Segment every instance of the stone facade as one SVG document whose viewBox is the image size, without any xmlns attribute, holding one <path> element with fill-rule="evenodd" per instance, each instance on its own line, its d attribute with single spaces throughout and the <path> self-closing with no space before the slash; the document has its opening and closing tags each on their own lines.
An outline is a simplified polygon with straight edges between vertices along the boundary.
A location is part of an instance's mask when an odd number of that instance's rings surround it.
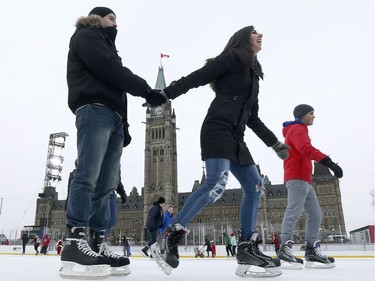
<svg viewBox="0 0 375 281">
<path fill-rule="evenodd" d="M 226 189 L 221 199 L 203 209 L 193 220 L 189 225 L 190 232 L 187 243 L 192 244 L 202 241 L 204 235 L 208 235 L 220 245 L 223 232 L 238 234 L 239 228 L 239 209 L 243 191 L 239 188 Z M 329 170 L 319 164 L 315 164 L 313 180 L 313 185 L 317 193 L 323 214 L 321 229 L 321 241 L 328 240 L 328 235 L 335 234 L 347 235 L 338 179 L 330 174 Z M 139 194 L 136 187 L 133 187 L 125 204 L 120 203 L 120 197 L 117 201 L 117 224 L 111 231 L 110 235 L 113 243 L 122 235 L 126 235 L 133 242 L 142 243 L 145 239 L 144 226 L 145 222 L 144 213 L 149 210 L 145 208 L 143 193 Z M 282 220 L 287 204 L 287 190 L 283 184 L 271 184 L 266 175 L 265 180 L 266 193 L 260 201 L 257 230 L 268 243 L 273 233 L 280 233 Z M 35 225 L 42 225 L 46 222 L 50 232 L 58 237 L 65 237 L 65 200 L 58 200 L 54 188 L 50 188 L 49 196 L 38 198 Z M 304 243 L 306 223 L 306 218 L 304 214 L 297 223 L 295 230 L 295 243 Z M 191 192 L 179 192 L 177 196 L 176 208 L 181 208 Z M 192 192 L 203 183 L 197 181 L 193 184 Z"/>
</svg>

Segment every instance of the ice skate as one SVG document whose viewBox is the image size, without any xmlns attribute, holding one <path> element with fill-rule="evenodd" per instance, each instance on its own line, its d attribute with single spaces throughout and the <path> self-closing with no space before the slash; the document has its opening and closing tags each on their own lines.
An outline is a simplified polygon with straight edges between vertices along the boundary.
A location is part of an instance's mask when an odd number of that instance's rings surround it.
<svg viewBox="0 0 375 281">
<path fill-rule="evenodd" d="M 89 243 L 91 248 L 96 252 L 101 255 L 108 258 L 110 261 L 110 271 L 111 275 L 116 276 L 123 276 L 131 274 L 130 265 L 129 267 L 130 262 L 128 258 L 124 256 L 119 255 L 111 251 L 105 240 L 105 231 L 103 230 L 99 231 L 95 234 L 90 235 Z"/>
<path fill-rule="evenodd" d="M 322 254 L 321 251 L 320 245 L 320 241 L 315 241 L 313 244 L 308 242 L 306 243 L 305 258 L 306 262 L 305 267 L 308 268 L 327 269 L 335 267 L 335 261 L 333 257 L 326 257 L 328 256 Z"/>
<path fill-rule="evenodd" d="M 178 244 L 184 238 L 182 237 L 190 231 L 185 228 L 179 224 L 172 224 L 163 232 L 157 237 L 157 241 L 151 247 L 151 253 L 153 258 L 164 273 L 170 275 L 173 269 L 178 267 L 179 263 Z"/>
<path fill-rule="evenodd" d="M 78 228 L 74 227 L 68 234 L 67 241 L 62 251 L 61 256 L 62 266 L 59 273 L 62 278 L 79 279 L 103 279 L 110 276 L 110 260 L 106 257 L 104 257 L 93 251 L 89 246 L 86 240 L 84 240 L 85 236 L 85 228 Z"/>
<path fill-rule="evenodd" d="M 263 254 L 260 250 L 258 246 L 261 241 L 258 241 L 258 234 L 254 233 L 250 240 L 246 241 L 241 241 L 238 246 L 238 250 L 236 255 L 238 266 L 236 271 L 236 275 L 243 277 L 274 277 L 278 276 L 282 274 L 280 267 L 280 259 L 270 257 Z"/>
<path fill-rule="evenodd" d="M 286 269 L 294 269 L 301 270 L 303 265 L 303 260 L 293 255 L 292 247 L 294 243 L 294 241 L 289 240 L 284 244 L 282 245 L 278 254 L 278 258 L 280 259 L 281 263 L 281 268 Z"/>
<path fill-rule="evenodd" d="M 143 247 L 140 252 L 144 257 L 148 258 L 149 256 L 148 252 L 149 246 L 148 245 L 144 247 Z"/>
</svg>

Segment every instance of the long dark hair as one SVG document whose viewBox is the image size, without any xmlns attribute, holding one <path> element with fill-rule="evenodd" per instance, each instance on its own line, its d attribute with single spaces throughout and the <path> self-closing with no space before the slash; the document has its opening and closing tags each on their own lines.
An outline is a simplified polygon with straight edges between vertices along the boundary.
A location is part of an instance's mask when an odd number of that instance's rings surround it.
<svg viewBox="0 0 375 281">
<path fill-rule="evenodd" d="M 263 74 L 262 67 L 250 46 L 250 36 L 255 27 L 251 26 L 247 26 L 235 32 L 229 40 L 224 49 L 221 53 L 228 52 L 232 54 L 237 54 L 240 60 L 241 65 L 244 70 L 249 69 L 253 71 L 263 80 Z M 213 90 L 215 90 L 215 81 L 211 81 L 210 85 Z M 207 63 L 215 59 L 211 58 L 206 60 L 206 64 Z"/>
</svg>

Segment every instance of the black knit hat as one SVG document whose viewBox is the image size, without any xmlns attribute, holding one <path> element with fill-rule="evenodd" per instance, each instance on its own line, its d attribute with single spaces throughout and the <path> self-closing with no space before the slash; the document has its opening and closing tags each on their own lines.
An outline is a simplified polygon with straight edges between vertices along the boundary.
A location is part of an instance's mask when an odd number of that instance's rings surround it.
<svg viewBox="0 0 375 281">
<path fill-rule="evenodd" d="M 295 118 L 301 118 L 308 113 L 312 111 L 314 111 L 313 107 L 309 106 L 311 105 L 303 104 L 299 104 L 301 105 L 297 105 L 294 109 L 293 114 Z"/>
<path fill-rule="evenodd" d="M 165 198 L 163 197 L 159 197 L 158 201 L 156 202 L 160 204 L 166 203 L 165 202 Z"/>
<path fill-rule="evenodd" d="M 90 12 L 89 15 L 98 15 L 103 18 L 109 14 L 112 13 L 116 16 L 116 15 L 110 8 L 104 7 L 97 7 L 93 8 Z"/>
</svg>

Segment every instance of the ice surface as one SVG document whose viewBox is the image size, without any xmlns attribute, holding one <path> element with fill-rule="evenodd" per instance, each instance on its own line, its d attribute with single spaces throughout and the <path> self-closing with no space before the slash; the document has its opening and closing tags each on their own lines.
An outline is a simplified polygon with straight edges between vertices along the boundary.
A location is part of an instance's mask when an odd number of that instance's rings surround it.
<svg viewBox="0 0 375 281">
<path fill-rule="evenodd" d="M 175 280 L 178 281 L 201 281 L 213 280 L 217 281 L 244 280 L 259 280 L 258 278 L 242 278 L 235 275 L 235 271 L 237 267 L 236 259 L 230 258 L 182 258 L 180 261 L 180 266 L 176 269 L 168 276 L 161 271 L 153 260 L 141 257 L 131 257 L 131 275 L 123 277 L 110 277 L 104 280 L 115 281 L 127 280 L 136 281 Z M 332 269 L 319 269 L 283 270 L 282 276 L 271 278 L 261 278 L 260 280 L 288 281 L 322 281 L 326 280 L 333 281 L 337 280 L 344 281 L 374 281 L 374 258 L 336 258 L 336 267 Z M 0 254 L 0 272 L 1 280 L 8 281 L 35 281 L 76 280 L 74 279 L 64 279 L 60 277 L 58 273 L 61 266 L 60 257 L 56 256 L 13 255 L 5 254 Z"/>
</svg>

